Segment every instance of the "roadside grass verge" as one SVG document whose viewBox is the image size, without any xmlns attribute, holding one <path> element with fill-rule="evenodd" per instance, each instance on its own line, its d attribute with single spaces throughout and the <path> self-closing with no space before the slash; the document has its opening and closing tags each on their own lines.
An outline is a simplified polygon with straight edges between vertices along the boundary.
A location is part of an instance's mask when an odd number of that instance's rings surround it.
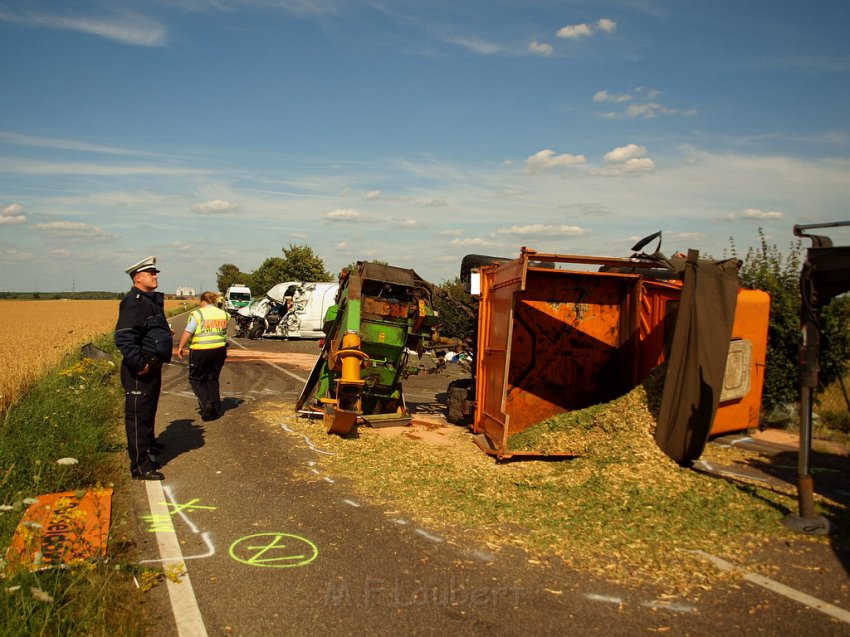
<svg viewBox="0 0 850 637">
<path fill-rule="evenodd" d="M 5 551 L 29 499 L 41 494 L 76 490 L 108 485 L 121 476 L 120 452 L 124 447 L 121 423 L 123 401 L 117 371 L 119 360 L 109 334 L 96 340 L 95 345 L 111 353 L 113 360 L 96 360 L 70 356 L 61 368 L 42 377 L 5 414 L 0 422 L 0 540 Z M 134 566 L 121 563 L 120 547 L 116 556 L 111 547 L 109 563 L 88 563 L 65 569 L 7 572 L 0 593 L 0 634 L 8 636 L 50 635 L 141 635 L 143 630 L 138 593 L 133 580 Z M 76 458 L 77 464 L 58 464 L 57 459 Z"/>
<path fill-rule="evenodd" d="M 678 466 L 658 449 L 652 438 L 646 391 L 642 386 L 611 403 L 572 413 L 564 422 L 554 418 L 511 444 L 560 451 L 568 444 L 580 453 L 573 459 L 554 461 L 526 460 L 497 463 L 477 447 L 466 430 L 450 426 L 439 429 L 443 441 L 432 445 L 414 433 L 390 435 L 362 426 L 352 438 L 326 435 L 321 422 L 295 416 L 292 405 L 278 405 L 257 414 L 266 422 L 281 423 L 310 438 L 317 447 L 334 455 L 321 455 L 319 460 L 325 473 L 349 478 L 361 498 L 405 511 L 421 523 L 466 543 L 480 543 L 492 550 L 513 546 L 526 550 L 532 561 L 544 562 L 554 556 L 579 571 L 627 585 L 654 585 L 661 593 L 694 595 L 728 577 L 693 553 L 698 549 L 742 565 L 749 554 L 775 540 L 830 542 L 829 538 L 800 538 L 780 524 L 783 515 L 796 509 L 795 493 L 720 479 Z M 850 521 L 842 504 L 820 500 L 821 509 Z M 745 452 L 721 450 L 717 458 Z M 704 458 L 714 459 L 715 448 L 709 448 Z"/>
</svg>

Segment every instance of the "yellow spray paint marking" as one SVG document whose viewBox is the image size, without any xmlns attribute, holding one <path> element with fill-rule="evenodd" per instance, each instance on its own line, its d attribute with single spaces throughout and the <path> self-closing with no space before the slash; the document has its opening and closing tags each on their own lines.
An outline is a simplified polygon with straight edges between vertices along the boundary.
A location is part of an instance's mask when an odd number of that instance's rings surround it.
<svg viewBox="0 0 850 637">
<path fill-rule="evenodd" d="M 196 504 L 199 500 L 199 498 L 195 498 L 187 503 L 181 504 L 174 502 L 163 502 L 162 504 L 168 507 L 173 507 L 171 514 L 172 516 L 182 511 L 193 512 L 201 509 L 212 510 L 216 510 L 217 507 L 213 506 L 208 506 Z"/>
<path fill-rule="evenodd" d="M 318 556 L 318 549 L 315 544 L 305 538 L 293 534 L 271 532 L 250 535 L 237 540 L 229 547 L 229 554 L 235 560 L 241 563 L 253 566 L 275 568 L 287 568 L 306 565 L 312 562 Z"/>
</svg>

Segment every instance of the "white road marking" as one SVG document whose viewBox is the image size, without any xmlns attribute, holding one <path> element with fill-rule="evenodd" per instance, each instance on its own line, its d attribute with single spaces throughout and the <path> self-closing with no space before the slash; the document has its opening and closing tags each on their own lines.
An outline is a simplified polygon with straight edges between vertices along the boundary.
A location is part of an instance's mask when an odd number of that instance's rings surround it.
<svg viewBox="0 0 850 637">
<path fill-rule="evenodd" d="M 293 378 L 302 382 L 306 384 L 307 378 L 298 375 L 284 368 L 283 368 L 272 362 L 267 360 L 264 360 L 265 363 L 276 369 L 281 372 L 286 374 Z M 250 349 L 238 342 L 229 338 L 228 342 L 237 346 L 245 350 Z"/>
<path fill-rule="evenodd" d="M 602 595 L 590 593 L 587 593 L 583 595 L 588 599 L 592 601 L 596 601 L 608 603 L 623 604 L 623 600 L 621 597 L 613 596 Z"/>
<path fill-rule="evenodd" d="M 299 435 L 304 439 L 308 447 L 317 453 L 328 455 L 336 455 L 335 453 L 323 450 L 315 446 L 315 445 L 309 437 L 303 434 L 298 433 L 289 427 L 285 424 L 280 425 L 286 432 L 294 434 Z"/>
<path fill-rule="evenodd" d="M 166 577 L 166 584 L 170 599 L 179 637 L 206 637 L 207 633 L 202 616 L 200 612 L 188 572 L 184 571 L 178 583 Z M 163 530 L 157 529 L 155 533 L 161 558 L 173 562 L 182 562 L 183 558 L 176 532 L 172 530 Z M 165 502 L 165 496 L 161 483 L 157 481 L 145 481 L 150 510 L 154 519 L 170 518 L 170 512 Z"/>
<path fill-rule="evenodd" d="M 850 612 L 771 579 L 755 573 L 746 572 L 742 574 L 743 579 L 812 608 L 843 622 L 850 623 Z M 732 563 L 700 550 L 695 550 L 694 553 L 703 557 L 714 564 L 718 568 L 723 571 L 732 571 L 736 568 Z"/>
<path fill-rule="evenodd" d="M 681 603 L 666 603 L 653 600 L 649 602 L 643 602 L 641 605 L 648 608 L 659 610 L 665 610 L 673 612 L 686 613 L 697 613 L 697 608 L 693 606 Z"/>
<path fill-rule="evenodd" d="M 728 470 L 716 467 L 703 460 L 699 460 L 693 464 L 696 469 L 702 468 L 707 471 L 722 476 L 726 476 L 745 479 L 753 481 L 768 483 L 767 479 L 762 478 Z"/>
<path fill-rule="evenodd" d="M 441 537 L 433 535 L 429 533 L 423 529 L 417 528 L 415 532 L 425 538 L 431 541 L 439 543 L 445 541 Z"/>
</svg>

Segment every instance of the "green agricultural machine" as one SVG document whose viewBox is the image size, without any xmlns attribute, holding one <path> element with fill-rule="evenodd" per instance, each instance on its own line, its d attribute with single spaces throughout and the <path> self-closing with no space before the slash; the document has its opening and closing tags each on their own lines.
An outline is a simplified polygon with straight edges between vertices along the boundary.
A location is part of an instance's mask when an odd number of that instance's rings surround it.
<svg viewBox="0 0 850 637">
<path fill-rule="evenodd" d="M 412 270 L 368 262 L 358 262 L 356 272 L 343 271 L 335 304 L 328 309 L 322 328 L 326 335 L 321 352 L 296 404 L 296 410 L 323 413 L 323 419 L 329 433 L 347 434 L 359 421 L 374 426 L 405 423 L 411 419 L 406 407 L 401 383 L 408 373 L 408 359 L 411 351 L 422 353 L 431 343 L 438 317 L 433 307 L 434 288 Z"/>
</svg>

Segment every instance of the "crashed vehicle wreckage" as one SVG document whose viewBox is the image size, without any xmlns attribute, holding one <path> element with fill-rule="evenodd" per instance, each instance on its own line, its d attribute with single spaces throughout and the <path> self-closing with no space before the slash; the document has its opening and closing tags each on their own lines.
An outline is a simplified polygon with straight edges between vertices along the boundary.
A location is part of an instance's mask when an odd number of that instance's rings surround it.
<svg viewBox="0 0 850 637">
<path fill-rule="evenodd" d="M 470 425 L 480 448 L 499 459 L 535 454 L 508 449 L 508 438 L 552 416 L 606 402 L 633 389 L 661 364 L 668 363 L 655 438 L 661 450 L 684 466 L 700 456 L 709 436 L 758 426 L 766 353 L 769 295 L 738 287 L 738 260 L 702 260 L 696 250 L 667 259 L 660 251 L 660 231 L 638 243 L 632 250 L 638 251 L 657 237 L 659 245 L 653 254 L 637 252 L 626 258 L 539 253 L 524 247 L 516 260 L 470 254 L 461 265 L 461 278 L 478 297 L 472 379 L 450 384 L 447 393 L 449 421 Z M 322 412 L 330 433 L 348 433 L 357 422 L 371 425 L 406 414 L 401 387 L 408 349 L 439 347 L 438 318 L 432 307 L 433 288 L 410 270 L 362 263 L 359 271 L 341 282 L 336 304 L 329 311 L 323 328 L 328 338 L 295 408 Z"/>
<path fill-rule="evenodd" d="M 262 299 L 253 300 L 250 304 L 239 309 L 234 316 L 236 330 L 235 337 L 257 339 L 265 337 L 300 338 L 317 339 L 324 337 L 322 329 L 324 316 L 328 309 L 333 304 L 338 287 L 337 283 L 315 282 L 297 282 L 293 281 L 278 284 L 272 287 Z"/>
</svg>

